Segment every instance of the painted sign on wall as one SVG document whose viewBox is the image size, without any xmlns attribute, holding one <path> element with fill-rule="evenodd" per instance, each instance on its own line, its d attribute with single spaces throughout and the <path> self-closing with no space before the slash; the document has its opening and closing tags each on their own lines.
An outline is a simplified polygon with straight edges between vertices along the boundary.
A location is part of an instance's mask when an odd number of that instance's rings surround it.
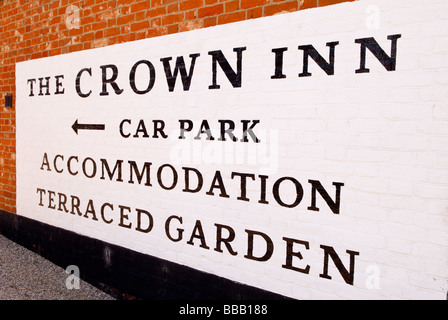
<svg viewBox="0 0 448 320">
<path fill-rule="evenodd" d="M 447 290 L 446 258 L 447 143 L 446 60 L 448 45 L 442 32 L 424 32 L 433 29 L 444 30 L 448 21 L 439 13 L 447 9 L 443 1 L 394 3 L 361 1 L 328 8 L 299 12 L 47 58 L 17 64 L 17 212 L 22 215 L 147 254 L 295 298 L 444 298 Z"/>
</svg>

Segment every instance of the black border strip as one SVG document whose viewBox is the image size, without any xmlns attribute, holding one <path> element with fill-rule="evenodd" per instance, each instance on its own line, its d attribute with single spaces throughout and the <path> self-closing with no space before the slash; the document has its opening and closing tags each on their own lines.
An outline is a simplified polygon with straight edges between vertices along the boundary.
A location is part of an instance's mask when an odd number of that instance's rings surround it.
<svg viewBox="0 0 448 320">
<path fill-rule="evenodd" d="M 290 298 L 208 273 L 132 250 L 37 221 L 20 215 L 0 210 L 0 233 L 11 240 L 38 254 L 59 266 L 65 268 L 70 265 L 79 266 L 81 278 L 118 299 L 173 300 L 292 300 Z"/>
</svg>

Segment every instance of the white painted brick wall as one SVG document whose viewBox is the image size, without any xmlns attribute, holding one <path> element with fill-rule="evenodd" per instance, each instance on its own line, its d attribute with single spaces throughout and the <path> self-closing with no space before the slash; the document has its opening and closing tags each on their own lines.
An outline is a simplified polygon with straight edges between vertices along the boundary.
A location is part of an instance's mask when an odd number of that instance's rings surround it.
<svg viewBox="0 0 448 320">
<path fill-rule="evenodd" d="M 448 3 L 444 0 L 380 1 L 349 3 L 286 14 L 17 64 L 17 209 L 19 214 L 217 275 L 299 299 L 446 299 L 448 287 L 448 224 L 447 220 L 448 190 L 448 49 Z M 208 120 L 215 134 L 217 119 L 259 119 L 258 134 L 266 133 L 267 143 L 249 151 L 253 144 L 209 142 L 176 139 L 178 119 Z M 40 206 L 36 187 L 77 196 L 85 203 L 92 198 L 98 211 L 104 202 L 114 203 L 115 209 L 106 213 L 115 220 L 111 225 Z M 151 177 L 152 187 L 127 183 L 129 175 L 123 174 L 123 182 L 101 180 L 100 158 L 106 158 L 111 166 L 119 159 L 153 163 Z M 354 39 L 374 37 L 388 55 L 391 43 L 387 35 L 402 34 L 397 41 L 397 65 L 395 71 L 386 71 L 367 49 L 366 62 L 371 73 L 354 74 L 359 65 L 360 47 Z M 211 50 L 222 50 L 233 68 L 237 62 L 232 48 L 247 46 L 243 54 L 243 83 L 241 88 L 232 88 L 218 66 L 219 90 L 208 90 L 211 80 Z M 178 79 L 174 93 L 168 91 L 160 58 L 184 56 L 187 66 L 190 53 L 199 53 L 190 90 L 184 93 Z M 55 155 L 78 156 L 80 160 L 90 157 L 99 165 L 96 177 L 90 179 L 81 174 L 73 175 L 40 169 L 44 153 L 48 154 L 51 166 Z M 123 139 L 117 128 L 122 119 L 145 120 L 149 130 L 153 119 L 164 119 L 170 139 Z M 328 60 L 326 42 L 340 41 L 335 48 L 335 76 L 327 76 L 310 57 L 309 70 L 314 76 L 301 78 L 303 55 L 297 46 L 311 44 Z M 156 69 L 156 84 L 148 94 L 139 96 L 133 93 L 127 83 L 131 66 L 140 59 L 150 60 Z M 272 183 L 284 176 L 296 178 L 305 190 L 301 204 L 292 209 L 279 206 L 273 198 Z M 148 210 L 154 218 L 154 229 L 148 234 L 118 226 L 118 204 Z M 274 242 L 274 254 L 267 262 L 247 260 L 247 234 L 245 229 L 266 233 Z M 318 193 L 316 201 L 320 211 L 307 211 L 311 198 L 309 179 L 320 181 L 333 199 L 335 193 L 332 182 L 343 182 L 340 214 L 333 214 Z M 353 286 L 345 283 L 330 257 L 328 264 L 329 279 L 322 278 L 324 253 L 320 245 L 332 246 L 347 269 L 350 265 L 347 250 L 357 251 Z M 65 95 L 30 96 L 27 79 L 64 74 Z M 259 204 L 259 180 L 247 182 L 248 202 L 235 199 L 240 195 L 239 181 L 229 178 L 232 171 L 269 175 L 267 204 Z M 119 69 L 118 83 L 125 89 L 122 95 L 101 96 L 101 65 L 115 63 Z M 215 222 L 235 229 L 236 238 L 232 243 L 236 256 L 215 251 L 216 235 Z M 204 176 L 204 186 L 199 193 L 182 193 L 182 166 L 197 168 Z M 177 188 L 167 191 L 157 185 L 156 168 L 165 163 L 173 164 L 180 176 Z M 306 241 L 310 249 L 295 242 L 293 250 L 301 252 L 303 259 L 293 256 L 293 265 L 298 268 L 310 267 L 309 275 L 285 268 L 286 244 L 283 237 Z M 229 198 L 206 195 L 216 170 L 221 171 Z M 81 122 L 106 122 L 106 132 L 73 132 L 71 126 L 76 118 Z M 170 215 L 182 216 L 183 223 L 173 220 L 172 234 L 179 227 L 185 229 L 182 241 L 172 242 L 166 236 L 164 223 Z M 269 79 L 274 71 L 274 55 L 270 49 L 285 47 L 283 71 L 287 79 Z M 83 75 L 82 89 L 94 91 L 88 99 L 79 98 L 74 89 L 76 74 L 85 67 L 92 67 L 92 79 Z M 208 249 L 201 248 L 199 239 L 194 239 L 194 246 L 187 244 L 196 220 L 201 221 Z M 286 182 L 281 188 L 281 198 L 290 203 L 296 194 Z M 257 237 L 253 254 L 262 254 L 265 244 Z M 173 158 L 174 152 L 186 152 L 181 162 Z M 135 227 L 135 212 L 129 212 L 130 219 Z"/>
</svg>

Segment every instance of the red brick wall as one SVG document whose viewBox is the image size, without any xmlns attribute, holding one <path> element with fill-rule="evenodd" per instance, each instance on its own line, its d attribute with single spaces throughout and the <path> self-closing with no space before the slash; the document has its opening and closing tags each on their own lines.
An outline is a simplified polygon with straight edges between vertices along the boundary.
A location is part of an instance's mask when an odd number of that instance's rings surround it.
<svg viewBox="0 0 448 320">
<path fill-rule="evenodd" d="M 15 194 L 16 190 L 15 171 L 15 100 L 13 100 L 13 108 L 5 108 L 5 95 L 11 92 L 15 98 L 15 62 L 56 55 L 146 38 L 164 35 L 282 13 L 329 5 L 353 0 L 145 0 L 136 1 L 128 0 L 83 0 L 79 1 L 61 0 L 47 1 L 31 0 L 0 0 L 0 33 L 1 37 L 0 50 L 0 209 L 15 213 Z M 79 14 L 79 21 L 72 20 Z"/>
</svg>

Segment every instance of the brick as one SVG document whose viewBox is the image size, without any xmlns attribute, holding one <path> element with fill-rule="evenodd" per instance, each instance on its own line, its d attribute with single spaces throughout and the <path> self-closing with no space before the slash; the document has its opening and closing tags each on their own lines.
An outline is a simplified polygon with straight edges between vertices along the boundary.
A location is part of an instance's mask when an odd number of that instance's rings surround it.
<svg viewBox="0 0 448 320">
<path fill-rule="evenodd" d="M 131 24 L 131 31 L 133 32 L 141 30 L 148 29 L 149 27 L 149 21 L 145 20 L 145 21 L 138 22 Z"/>
<path fill-rule="evenodd" d="M 166 14 L 166 7 L 158 7 L 151 9 L 147 10 L 146 14 L 146 18 L 151 18 L 164 15 Z"/>
<path fill-rule="evenodd" d="M 186 12 L 185 13 L 185 19 L 183 20 L 188 21 L 195 20 L 197 17 L 197 11 L 195 10 L 191 10 Z"/>
<path fill-rule="evenodd" d="M 96 21 L 95 16 L 91 15 L 90 16 L 82 17 L 81 16 L 80 24 L 81 26 L 85 26 L 89 24 L 94 23 Z"/>
<path fill-rule="evenodd" d="M 126 14 L 130 14 L 131 12 L 131 7 L 129 6 L 125 6 L 120 8 L 121 12 L 121 14 L 126 15 Z"/>
<path fill-rule="evenodd" d="M 212 16 L 218 15 L 224 12 L 224 8 L 223 4 L 219 4 L 211 6 L 198 9 L 198 18 L 202 18 Z"/>
<path fill-rule="evenodd" d="M 268 0 L 241 0 L 241 9 L 245 9 L 254 8 L 254 7 L 267 5 L 270 1 Z"/>
<path fill-rule="evenodd" d="M 136 12 L 135 15 L 134 22 L 141 21 L 145 19 L 146 17 L 146 12 L 144 11 L 138 11 L 140 12 Z"/>
<path fill-rule="evenodd" d="M 243 11 L 239 12 L 238 12 L 220 15 L 218 18 L 218 24 L 225 24 L 240 21 L 244 20 L 245 18 L 246 13 Z"/>
<path fill-rule="evenodd" d="M 73 28 L 71 29 L 70 29 L 68 33 L 69 37 L 72 37 L 80 35 L 83 33 L 83 29 L 81 28 Z"/>
<path fill-rule="evenodd" d="M 92 25 L 92 30 L 95 31 L 102 29 L 105 29 L 107 27 L 107 23 L 104 21 L 100 21 L 95 23 Z"/>
<path fill-rule="evenodd" d="M 298 10 L 298 5 L 297 1 L 289 1 L 281 3 L 272 5 L 266 7 L 264 13 L 265 11 L 265 16 L 268 16 L 281 13 L 296 11 Z"/>
<path fill-rule="evenodd" d="M 319 6 L 320 7 L 332 5 L 341 3 L 346 2 L 355 1 L 353 0 L 319 0 L 318 4 Z"/>
<path fill-rule="evenodd" d="M 186 1 L 181 1 L 179 5 L 179 10 L 181 11 L 185 11 L 202 7 L 204 1 L 202 0 L 184 0 Z"/>
<path fill-rule="evenodd" d="M 227 2 L 223 5 L 225 5 L 225 12 L 227 13 L 236 11 L 240 9 L 239 0 L 233 0 L 228 2 Z"/>
<path fill-rule="evenodd" d="M 151 0 L 151 7 L 158 7 L 162 6 L 162 0 Z"/>
<path fill-rule="evenodd" d="M 85 33 L 81 35 L 81 42 L 87 42 L 91 41 L 95 39 L 95 33 L 93 32 L 89 32 L 91 33 Z"/>
<path fill-rule="evenodd" d="M 179 32 L 188 31 L 201 28 L 203 27 L 203 23 L 205 23 L 201 20 L 197 20 L 195 21 L 185 21 L 180 23 L 179 26 Z"/>
<path fill-rule="evenodd" d="M 150 8 L 150 1 L 140 1 L 142 2 L 133 3 L 131 6 L 131 12 L 133 13 L 145 10 Z"/>
<path fill-rule="evenodd" d="M 88 50 L 92 48 L 92 46 L 91 42 L 83 42 L 83 50 Z M 61 50 L 62 52 L 62 49 Z"/>
<path fill-rule="evenodd" d="M 151 20 L 150 27 L 153 28 L 160 27 L 162 24 L 161 18 L 155 18 Z"/>
<path fill-rule="evenodd" d="M 167 34 L 167 30 L 166 27 L 157 27 L 159 28 L 155 28 L 148 30 L 147 35 L 147 37 L 155 37 L 165 35 Z"/>
<path fill-rule="evenodd" d="M 103 30 L 99 30 L 99 31 L 94 32 L 94 35 L 95 39 L 102 39 L 104 36 L 104 32 Z"/>
<path fill-rule="evenodd" d="M 179 25 L 177 24 L 173 24 L 168 26 L 167 27 L 167 34 L 171 34 L 179 32 Z"/>
<path fill-rule="evenodd" d="M 138 40 L 146 38 L 146 35 L 147 31 L 139 31 L 141 32 L 136 32 L 135 35 L 135 40 Z"/>
<path fill-rule="evenodd" d="M 317 0 L 304 0 L 300 2 L 300 4 L 299 9 L 301 10 L 313 8 L 317 7 Z"/>
<path fill-rule="evenodd" d="M 204 27 L 209 27 L 218 25 L 217 24 L 217 17 L 208 17 L 204 19 L 204 24 L 203 22 Z"/>
<path fill-rule="evenodd" d="M 131 28 L 130 25 L 124 25 L 126 26 L 121 26 L 120 29 L 121 34 L 125 34 L 131 32 Z"/>
<path fill-rule="evenodd" d="M 103 12 L 106 8 L 107 7 L 103 4 L 99 4 L 92 7 L 92 12 L 93 14 L 97 14 Z M 65 14 L 65 8 L 63 7 L 59 9 L 62 11 L 58 14 L 63 15 Z"/>
<path fill-rule="evenodd" d="M 117 18 L 117 25 L 122 25 L 127 24 L 133 21 L 134 21 L 134 14 L 131 14 L 127 15 L 121 16 Z"/>
<path fill-rule="evenodd" d="M 56 25 L 61 23 L 61 17 L 59 16 L 58 16 L 51 18 L 49 21 L 49 25 Z"/>
<path fill-rule="evenodd" d="M 178 13 L 176 14 L 167 15 L 163 17 L 162 18 L 162 25 L 168 25 L 178 23 L 182 21 L 184 16 L 184 14 L 182 13 Z"/>
<path fill-rule="evenodd" d="M 246 12 L 246 19 L 248 19 L 259 18 L 263 16 L 263 9 L 262 7 L 258 7 L 256 8 L 248 9 Z"/>
<path fill-rule="evenodd" d="M 95 48 L 103 47 L 107 46 L 109 42 L 107 38 L 102 38 L 100 39 L 94 40 L 92 43 L 92 47 Z"/>
<path fill-rule="evenodd" d="M 178 3 L 175 3 L 167 5 L 167 12 L 168 14 L 177 12 L 179 11 L 179 7 Z"/>
<path fill-rule="evenodd" d="M 134 33 L 130 33 L 126 34 L 121 33 L 118 37 L 117 35 L 117 43 L 121 43 L 125 42 L 134 41 L 135 39 L 135 35 Z"/>
<path fill-rule="evenodd" d="M 120 29 L 119 27 L 115 27 L 113 28 L 109 28 L 105 30 L 104 31 L 104 36 L 107 37 L 111 37 L 116 36 L 120 34 Z M 132 29 L 132 26 L 131 27 Z"/>
<path fill-rule="evenodd" d="M 82 26 L 83 32 L 84 33 L 85 33 L 89 32 L 93 30 L 93 25 L 91 24 L 86 24 L 88 25 L 84 25 Z"/>
</svg>

